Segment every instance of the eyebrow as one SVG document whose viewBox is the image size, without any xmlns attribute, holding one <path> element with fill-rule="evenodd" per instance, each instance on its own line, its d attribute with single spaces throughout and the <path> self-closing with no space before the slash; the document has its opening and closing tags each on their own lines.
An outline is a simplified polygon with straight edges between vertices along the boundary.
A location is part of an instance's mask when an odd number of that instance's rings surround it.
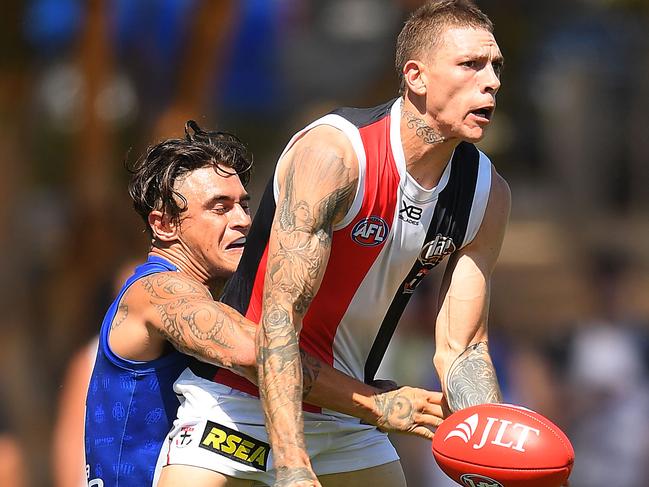
<svg viewBox="0 0 649 487">
<path fill-rule="evenodd" d="M 233 197 L 225 195 L 215 195 L 204 203 L 203 207 L 208 208 L 219 202 L 231 202 L 235 200 Z M 251 196 L 247 193 L 238 200 L 242 202 L 246 201 L 246 202 L 251 200 Z"/>
<path fill-rule="evenodd" d="M 504 67 L 505 63 L 505 59 L 504 56 L 500 55 L 498 55 L 491 60 L 492 64 L 500 64 L 501 67 Z"/>
<path fill-rule="evenodd" d="M 471 53 L 466 53 L 461 55 L 460 54 L 460 58 L 465 59 L 487 59 L 490 57 L 487 55 Z M 499 64 L 504 67 L 505 61 L 505 57 L 501 54 L 496 55 L 491 61 L 492 64 Z"/>
</svg>

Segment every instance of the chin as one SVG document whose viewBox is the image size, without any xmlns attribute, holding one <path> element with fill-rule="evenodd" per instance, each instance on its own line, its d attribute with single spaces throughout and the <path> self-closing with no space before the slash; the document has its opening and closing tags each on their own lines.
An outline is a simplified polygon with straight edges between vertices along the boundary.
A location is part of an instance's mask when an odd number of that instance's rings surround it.
<svg viewBox="0 0 649 487">
<path fill-rule="evenodd" d="M 465 133 L 460 137 L 463 141 L 474 144 L 480 142 L 486 136 L 485 130 L 481 129 L 474 129 Z"/>
</svg>

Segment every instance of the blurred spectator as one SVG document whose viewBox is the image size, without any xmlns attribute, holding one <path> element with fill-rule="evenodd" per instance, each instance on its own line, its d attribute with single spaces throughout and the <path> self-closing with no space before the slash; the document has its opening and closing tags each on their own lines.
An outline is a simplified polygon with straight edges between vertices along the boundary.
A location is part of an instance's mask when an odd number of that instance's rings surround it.
<svg viewBox="0 0 649 487">
<path fill-rule="evenodd" d="M 594 255 L 587 277 L 590 285 L 595 313 L 588 319 L 578 325 L 568 351 L 568 378 L 569 407 L 572 411 L 571 437 L 577 454 L 571 485 L 575 487 L 636 487 L 645 484 L 649 475 L 649 422 L 646 415 L 649 410 L 649 378 L 643 356 L 641 330 L 627 312 L 625 288 L 631 263 L 621 252 L 611 249 Z"/>
<path fill-rule="evenodd" d="M 97 340 L 93 339 L 91 343 L 85 346 L 75 354 L 69 364 L 59 398 L 58 412 L 54 426 L 52 455 L 54 484 L 55 487 L 74 487 L 87 485 L 84 457 L 84 432 L 85 402 L 89 381 L 97 350 Z"/>
<path fill-rule="evenodd" d="M 590 0 L 563 3 L 559 8 L 561 15 L 554 15 L 548 23 L 546 31 L 538 41 L 537 51 L 533 56 L 535 66 L 527 95 L 536 106 L 538 117 L 538 141 L 541 158 L 546 165 L 551 184 L 556 186 L 555 208 L 560 208 L 564 217 L 580 218 L 584 215 L 605 214 L 610 211 L 626 210 L 633 199 L 643 198 L 646 193 L 642 188 L 642 194 L 630 194 L 639 188 L 631 181 L 647 172 L 632 163 L 634 145 L 647 137 L 636 140 L 637 132 L 632 126 L 633 104 L 637 105 L 633 87 L 638 76 L 643 77 L 643 63 L 647 49 L 646 20 L 623 8 L 613 9 L 606 2 Z"/>
<path fill-rule="evenodd" d="M 27 483 L 26 479 L 24 449 L 11 426 L 10 420 L 5 411 L 4 403 L 5 397 L 4 394 L 0 399 L 0 484 L 4 487 L 26 487 Z"/>
<path fill-rule="evenodd" d="M 73 355 L 67 366 L 65 377 L 59 395 L 59 403 L 54 425 L 52 451 L 54 487 L 68 487 L 85 486 L 87 482 L 84 454 L 84 436 L 85 402 L 89 383 L 97 352 L 98 340 L 96 336 Z M 122 284 L 131 274 L 137 262 L 130 260 L 119 266 L 106 301 L 110 302 L 120 289 Z"/>
</svg>

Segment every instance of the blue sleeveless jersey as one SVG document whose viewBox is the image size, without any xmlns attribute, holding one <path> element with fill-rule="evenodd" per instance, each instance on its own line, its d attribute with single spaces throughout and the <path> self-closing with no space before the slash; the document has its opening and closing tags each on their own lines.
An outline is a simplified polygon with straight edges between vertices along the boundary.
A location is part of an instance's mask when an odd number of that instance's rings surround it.
<svg viewBox="0 0 649 487">
<path fill-rule="evenodd" d="M 146 362 L 131 361 L 119 357 L 110 349 L 108 341 L 109 331 L 120 300 L 131 284 L 143 277 L 157 272 L 176 271 L 176 267 L 162 258 L 150 256 L 146 263 L 136 268 L 134 274 L 127 280 L 105 316 L 101 328 L 97 356 L 90 382 L 86 401 L 85 440 L 86 468 L 90 486 L 103 487 L 151 486 L 160 449 L 175 419 L 179 402 L 172 388 L 175 381 L 188 364 L 188 357 L 176 351 L 155 360 Z"/>
</svg>

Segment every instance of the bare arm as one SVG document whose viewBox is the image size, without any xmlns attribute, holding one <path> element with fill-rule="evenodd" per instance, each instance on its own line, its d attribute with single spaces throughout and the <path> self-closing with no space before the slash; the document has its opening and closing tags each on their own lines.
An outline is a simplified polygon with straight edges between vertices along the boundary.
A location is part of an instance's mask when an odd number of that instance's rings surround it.
<svg viewBox="0 0 649 487">
<path fill-rule="evenodd" d="M 207 288 L 192 278 L 177 272 L 164 272 L 146 276 L 135 283 L 123 298 L 112 324 L 110 334 L 110 344 L 114 351 L 123 357 L 135 360 L 153 360 L 163 353 L 166 342 L 170 342 L 175 348 L 202 361 L 234 369 L 249 378 L 256 376 L 254 338 L 256 326 L 227 305 L 214 301 Z"/>
<path fill-rule="evenodd" d="M 509 214 L 511 198 L 507 183 L 493 170 L 491 192 L 485 215 L 480 229 L 473 242 L 453 255 L 447 267 L 440 292 L 441 305 L 436 325 L 436 350 L 434 361 L 450 412 L 454 412 L 472 405 L 501 401 L 501 395 L 492 361 L 488 351 L 487 318 L 489 307 L 490 277 L 500 251 Z"/>
<path fill-rule="evenodd" d="M 278 468 L 277 485 L 314 485 L 315 480 L 304 445 L 301 403 L 302 399 L 302 369 L 298 343 L 298 335 L 304 316 L 322 281 L 330 252 L 333 226 L 347 211 L 355 193 L 358 175 L 355 157 L 348 143 L 338 131 L 329 127 L 318 127 L 305 135 L 286 155 L 281 162 L 278 177 L 280 192 L 270 237 L 262 316 L 257 338 L 260 392 L 266 417 L 266 425 Z"/>
<path fill-rule="evenodd" d="M 385 391 L 359 381 L 339 371 L 300 350 L 304 382 L 304 401 L 317 406 L 336 411 L 356 417 L 369 424 L 375 425 L 385 432 L 396 432 L 412 434 L 427 439 L 432 439 L 432 430 L 441 423 L 444 413 L 442 409 L 442 393 L 407 386 Z"/>
<path fill-rule="evenodd" d="M 112 349 L 121 356 L 135 360 L 151 360 L 161 356 L 166 342 L 170 342 L 175 348 L 204 362 L 230 368 L 252 382 L 257 383 L 254 337 L 256 325 L 225 304 L 214 301 L 206 288 L 192 278 L 176 272 L 165 272 L 145 277 L 132 286 L 120 304 L 112 325 L 110 337 Z M 442 421 L 441 393 L 408 387 L 386 392 L 363 383 L 337 370 L 320 360 L 301 351 L 304 401 L 314 405 L 357 417 L 386 431 L 403 432 L 430 439 L 432 434 L 431 430 Z"/>
</svg>

